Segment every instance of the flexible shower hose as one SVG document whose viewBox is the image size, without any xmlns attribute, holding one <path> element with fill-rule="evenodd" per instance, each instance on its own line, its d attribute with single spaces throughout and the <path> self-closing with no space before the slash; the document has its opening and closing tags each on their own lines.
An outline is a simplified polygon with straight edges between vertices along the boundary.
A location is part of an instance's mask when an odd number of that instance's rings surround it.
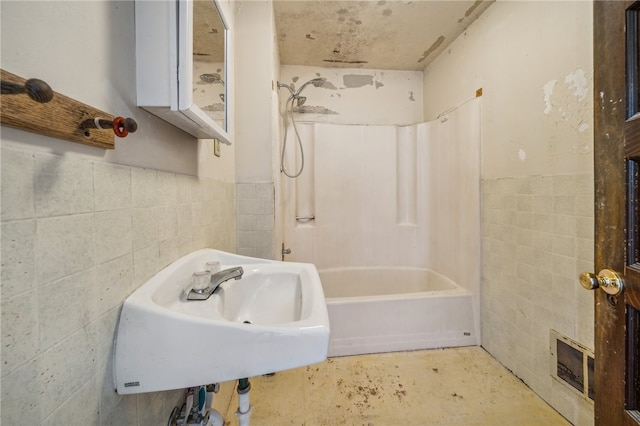
<svg viewBox="0 0 640 426">
<path fill-rule="evenodd" d="M 285 120 L 284 127 L 284 137 L 281 154 L 280 171 L 286 176 L 290 178 L 295 178 L 299 177 L 302 172 L 304 168 L 304 152 L 301 140 L 296 125 L 293 113 L 293 105 L 295 101 L 296 97 L 292 94 L 287 100 L 285 107 L 285 114 L 284 116 Z M 286 170 L 284 162 L 285 155 L 286 151 L 287 137 L 287 114 L 289 114 L 291 118 L 292 125 L 300 150 L 301 160 L 301 164 L 299 169 L 295 174 L 291 174 Z"/>
</svg>

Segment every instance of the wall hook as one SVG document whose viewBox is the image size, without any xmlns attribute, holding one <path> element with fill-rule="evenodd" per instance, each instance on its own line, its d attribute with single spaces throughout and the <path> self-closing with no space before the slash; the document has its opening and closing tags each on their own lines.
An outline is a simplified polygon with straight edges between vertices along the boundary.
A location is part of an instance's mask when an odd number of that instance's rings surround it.
<svg viewBox="0 0 640 426">
<path fill-rule="evenodd" d="M 31 99 L 39 103 L 46 103 L 52 100 L 54 92 L 46 82 L 38 79 L 28 79 L 24 84 L 20 84 L 7 81 L 1 79 L 1 94 L 22 94 L 26 93 Z"/>
<path fill-rule="evenodd" d="M 115 117 L 113 120 L 109 120 L 101 118 L 88 119 L 82 122 L 81 126 L 85 131 L 85 136 L 90 136 L 89 130 L 90 128 L 105 130 L 105 129 L 112 130 L 117 137 L 126 137 L 128 134 L 136 131 L 138 127 L 136 121 L 132 118 Z"/>
</svg>

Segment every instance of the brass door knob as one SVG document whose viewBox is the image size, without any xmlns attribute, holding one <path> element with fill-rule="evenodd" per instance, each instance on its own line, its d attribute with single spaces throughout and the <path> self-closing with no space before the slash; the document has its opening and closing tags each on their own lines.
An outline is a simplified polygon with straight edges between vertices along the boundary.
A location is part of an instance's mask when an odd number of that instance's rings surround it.
<svg viewBox="0 0 640 426">
<path fill-rule="evenodd" d="M 580 283 L 585 289 L 592 290 L 599 287 L 603 289 L 607 293 L 611 295 L 617 295 L 621 293 L 624 287 L 623 280 L 617 272 L 608 269 L 604 269 L 600 271 L 598 275 L 591 273 L 584 272 L 580 274 Z"/>
</svg>

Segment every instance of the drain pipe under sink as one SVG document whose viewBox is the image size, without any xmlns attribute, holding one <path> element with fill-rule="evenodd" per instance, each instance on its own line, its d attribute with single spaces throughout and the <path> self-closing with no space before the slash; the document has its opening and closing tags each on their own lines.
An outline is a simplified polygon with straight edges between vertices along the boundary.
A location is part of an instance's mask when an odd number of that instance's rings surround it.
<svg viewBox="0 0 640 426">
<path fill-rule="evenodd" d="M 251 386 L 249 382 L 248 378 L 238 379 L 238 385 L 237 389 L 238 397 L 238 409 L 236 413 L 239 421 L 239 426 L 249 426 L 250 422 L 251 409 L 249 397 L 249 393 Z"/>
<path fill-rule="evenodd" d="M 206 385 L 206 389 L 205 404 L 203 409 L 207 409 L 206 414 L 206 422 L 203 426 L 224 426 L 225 422 L 223 417 L 220 412 L 219 412 L 213 408 L 213 402 L 214 394 L 218 392 L 220 387 L 218 383 Z"/>
</svg>

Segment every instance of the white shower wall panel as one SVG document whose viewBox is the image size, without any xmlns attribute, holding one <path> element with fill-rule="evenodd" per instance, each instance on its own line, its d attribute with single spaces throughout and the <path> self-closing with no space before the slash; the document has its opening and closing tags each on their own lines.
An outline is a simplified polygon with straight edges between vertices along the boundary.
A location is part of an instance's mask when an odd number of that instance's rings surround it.
<svg viewBox="0 0 640 426">
<path fill-rule="evenodd" d="M 316 227 L 323 236 L 316 241 L 316 261 L 319 266 L 371 265 L 388 262 L 392 253 L 390 237 L 395 223 L 395 146 L 392 142 L 395 136 L 395 128 L 390 126 L 353 126 L 316 124 L 318 145 L 316 156 Z"/>
<path fill-rule="evenodd" d="M 293 254 L 287 259 L 313 262 L 319 267 L 329 267 L 359 265 L 424 265 L 426 257 L 424 244 L 419 244 L 422 230 L 416 225 L 399 224 L 397 198 L 396 126 L 357 126 L 302 123 L 298 126 L 313 130 L 314 149 L 312 157 L 308 154 L 306 162 L 313 161 L 314 177 L 313 195 L 315 220 L 310 222 L 296 221 L 294 216 L 284 220 L 288 223 L 295 223 L 287 233 L 287 245 L 292 246 Z M 309 196 L 299 190 L 290 190 L 301 182 L 286 180 L 285 191 L 291 197 Z M 284 209 L 287 216 L 291 216 L 291 209 Z"/>
<path fill-rule="evenodd" d="M 419 133 L 418 140 L 425 142 L 418 147 L 422 150 L 419 155 L 420 161 L 424 161 L 419 180 L 425 182 L 424 200 L 428 200 L 425 206 L 426 239 L 428 248 L 427 255 L 427 267 L 450 278 L 472 294 L 474 310 L 479 324 L 481 263 L 480 254 L 480 142 L 479 138 L 480 126 L 480 100 L 476 99 L 463 104 L 454 111 L 443 116 L 440 119 L 418 125 Z M 475 331 L 479 336 L 480 330 Z"/>
<path fill-rule="evenodd" d="M 428 263 L 429 267 L 449 277 L 473 293 L 478 294 L 479 281 L 474 278 L 480 275 L 480 241 L 477 237 L 480 231 L 480 193 L 479 182 L 480 146 L 478 140 L 480 109 L 479 101 L 475 100 L 466 103 L 440 119 L 419 125 L 424 126 L 426 134 L 425 155 L 427 163 L 425 170 L 428 192 L 425 197 L 430 200 L 426 208 L 429 245 L 438 249 L 429 251 Z"/>
</svg>

